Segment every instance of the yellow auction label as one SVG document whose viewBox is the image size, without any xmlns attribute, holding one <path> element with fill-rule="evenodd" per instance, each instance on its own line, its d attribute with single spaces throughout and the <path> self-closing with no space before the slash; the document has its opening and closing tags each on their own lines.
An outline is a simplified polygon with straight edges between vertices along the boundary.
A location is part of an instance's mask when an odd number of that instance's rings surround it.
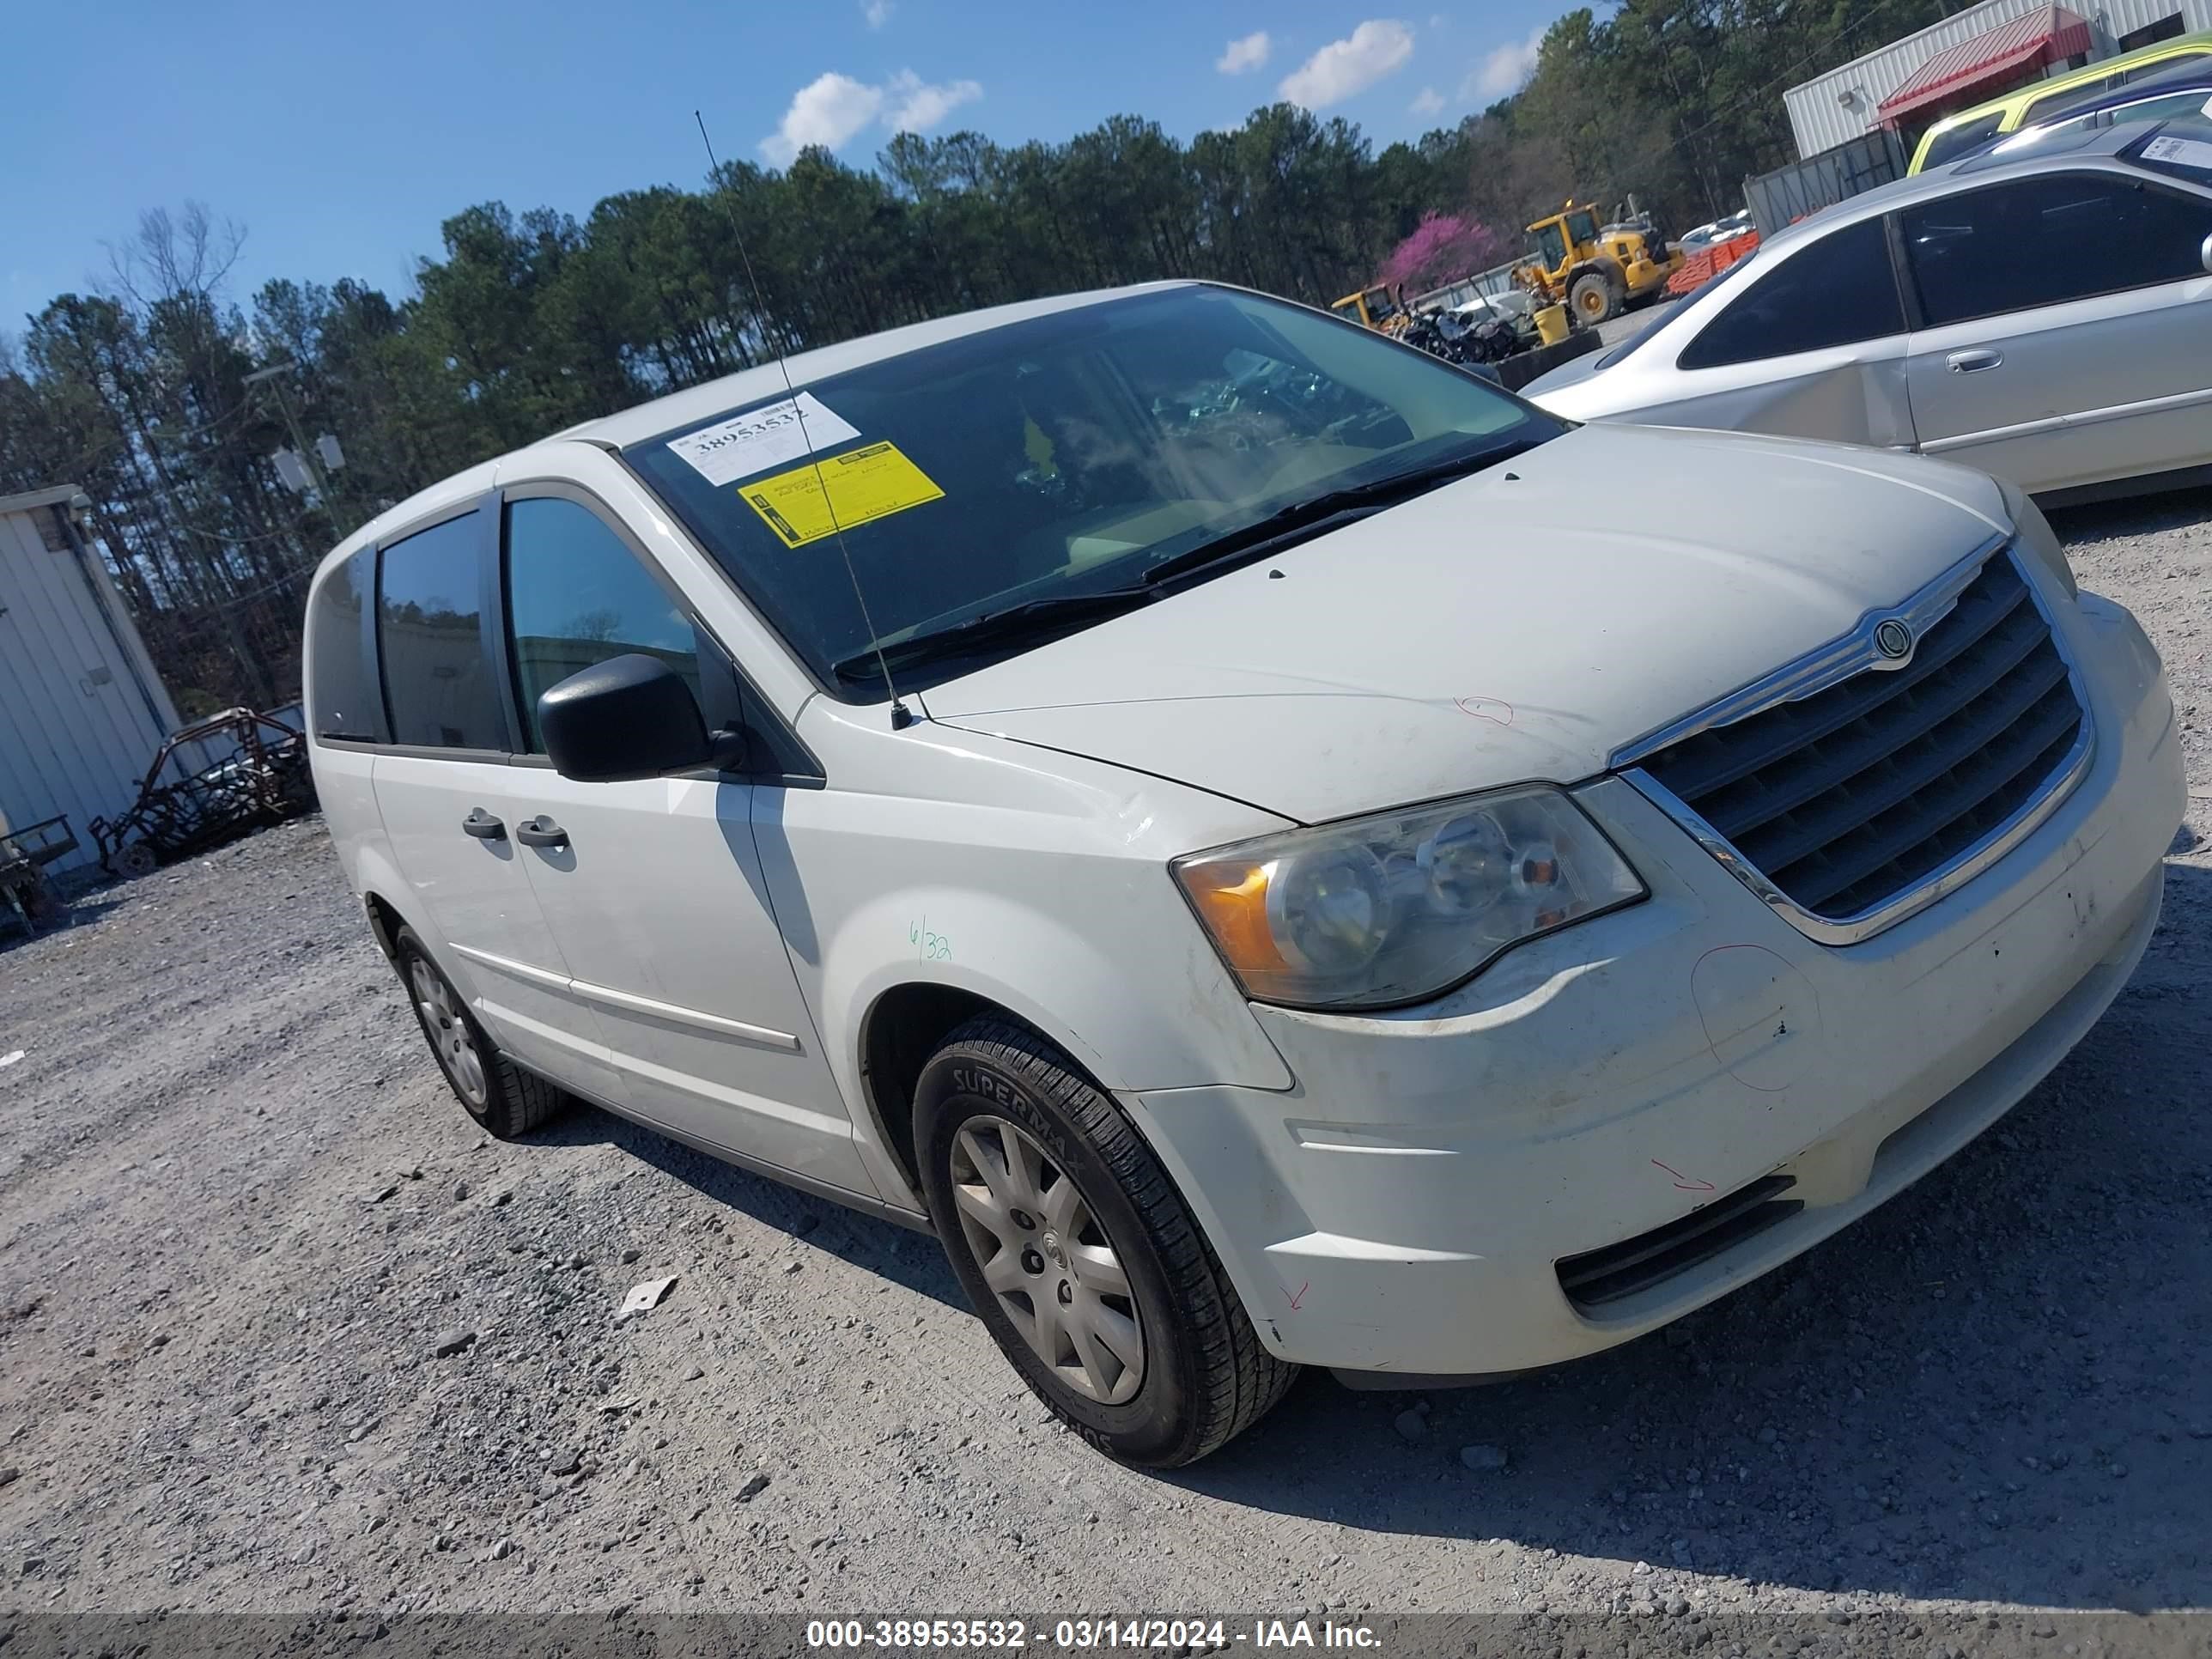
<svg viewBox="0 0 2212 1659">
<path fill-rule="evenodd" d="M 745 500 L 787 545 L 795 547 L 944 496 L 944 491 L 892 443 L 884 441 L 830 457 L 738 487 Z"/>
</svg>

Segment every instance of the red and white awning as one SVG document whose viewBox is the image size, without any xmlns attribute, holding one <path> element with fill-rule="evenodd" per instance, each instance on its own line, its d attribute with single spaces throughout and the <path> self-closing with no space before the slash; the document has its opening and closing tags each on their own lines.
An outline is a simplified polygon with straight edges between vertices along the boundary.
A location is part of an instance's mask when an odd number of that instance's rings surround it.
<svg viewBox="0 0 2212 1659">
<path fill-rule="evenodd" d="M 2081 17 L 2059 5 L 2048 5 L 1978 34 L 1942 52 L 1924 64 L 1878 106 L 1882 123 L 1894 126 L 1905 115 L 1972 92 L 1987 83 L 2091 52 L 2093 44 L 2089 26 Z"/>
</svg>

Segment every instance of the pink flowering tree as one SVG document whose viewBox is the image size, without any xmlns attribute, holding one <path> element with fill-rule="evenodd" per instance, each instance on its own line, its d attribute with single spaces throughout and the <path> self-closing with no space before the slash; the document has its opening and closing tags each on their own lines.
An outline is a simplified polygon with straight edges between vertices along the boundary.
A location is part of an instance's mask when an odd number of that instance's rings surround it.
<svg viewBox="0 0 2212 1659">
<path fill-rule="evenodd" d="M 1380 267 L 1377 282 L 1394 287 L 1402 283 L 1408 297 L 1499 264 L 1510 252 L 1504 238 L 1480 222 L 1456 215 L 1431 211 L 1425 214 L 1418 227 L 1395 247 Z"/>
</svg>

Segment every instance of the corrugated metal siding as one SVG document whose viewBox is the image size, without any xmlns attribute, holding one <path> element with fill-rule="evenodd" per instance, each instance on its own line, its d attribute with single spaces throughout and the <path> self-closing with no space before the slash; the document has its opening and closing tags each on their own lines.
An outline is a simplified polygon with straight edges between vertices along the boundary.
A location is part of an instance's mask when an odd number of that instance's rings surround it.
<svg viewBox="0 0 2212 1659">
<path fill-rule="evenodd" d="M 1810 158 L 1879 125 L 1878 105 L 1933 56 L 1982 32 L 2046 6 L 2051 0 L 1985 0 L 1983 4 L 1962 11 L 1927 29 L 1881 48 L 1785 92 L 1784 100 L 1801 155 Z M 2090 23 L 2097 57 L 2113 55 L 2118 38 L 2179 11 L 2186 31 L 2212 29 L 2212 0 L 2104 0 L 2104 3 L 2069 6 Z M 1846 93 L 1853 96 L 1848 106 L 1838 100 Z"/>
<path fill-rule="evenodd" d="M 75 549 L 49 549 L 37 519 L 50 508 L 0 514 L 0 817 L 20 826 L 66 811 L 81 847 L 57 869 L 97 860 L 88 827 L 94 816 L 112 816 L 129 806 L 155 750 L 176 718 L 103 572 L 90 579 Z M 100 599 L 112 608 L 104 616 Z"/>
</svg>

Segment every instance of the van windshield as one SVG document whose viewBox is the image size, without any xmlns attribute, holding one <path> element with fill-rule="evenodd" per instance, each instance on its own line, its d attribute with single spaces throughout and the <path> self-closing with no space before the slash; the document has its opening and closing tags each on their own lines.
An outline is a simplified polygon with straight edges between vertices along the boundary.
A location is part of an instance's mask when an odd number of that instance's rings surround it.
<svg viewBox="0 0 2212 1659">
<path fill-rule="evenodd" d="M 1115 299 L 1011 323 L 803 384 L 796 400 L 779 395 L 629 446 L 623 454 L 833 694 L 865 700 L 882 695 L 842 665 L 932 635 L 991 618 L 990 650 L 896 675 L 901 690 L 921 687 L 1038 642 L 998 626 L 1016 610 L 1061 633 L 1111 614 L 1110 599 L 1156 576 L 1208 580 L 1207 548 L 1243 544 L 1310 507 L 1486 462 L 1559 434 L 1565 426 L 1482 380 L 1358 326 L 1300 307 L 1232 290 L 1194 286 Z M 865 616 L 844 565 L 848 552 L 866 605 Z"/>
</svg>

